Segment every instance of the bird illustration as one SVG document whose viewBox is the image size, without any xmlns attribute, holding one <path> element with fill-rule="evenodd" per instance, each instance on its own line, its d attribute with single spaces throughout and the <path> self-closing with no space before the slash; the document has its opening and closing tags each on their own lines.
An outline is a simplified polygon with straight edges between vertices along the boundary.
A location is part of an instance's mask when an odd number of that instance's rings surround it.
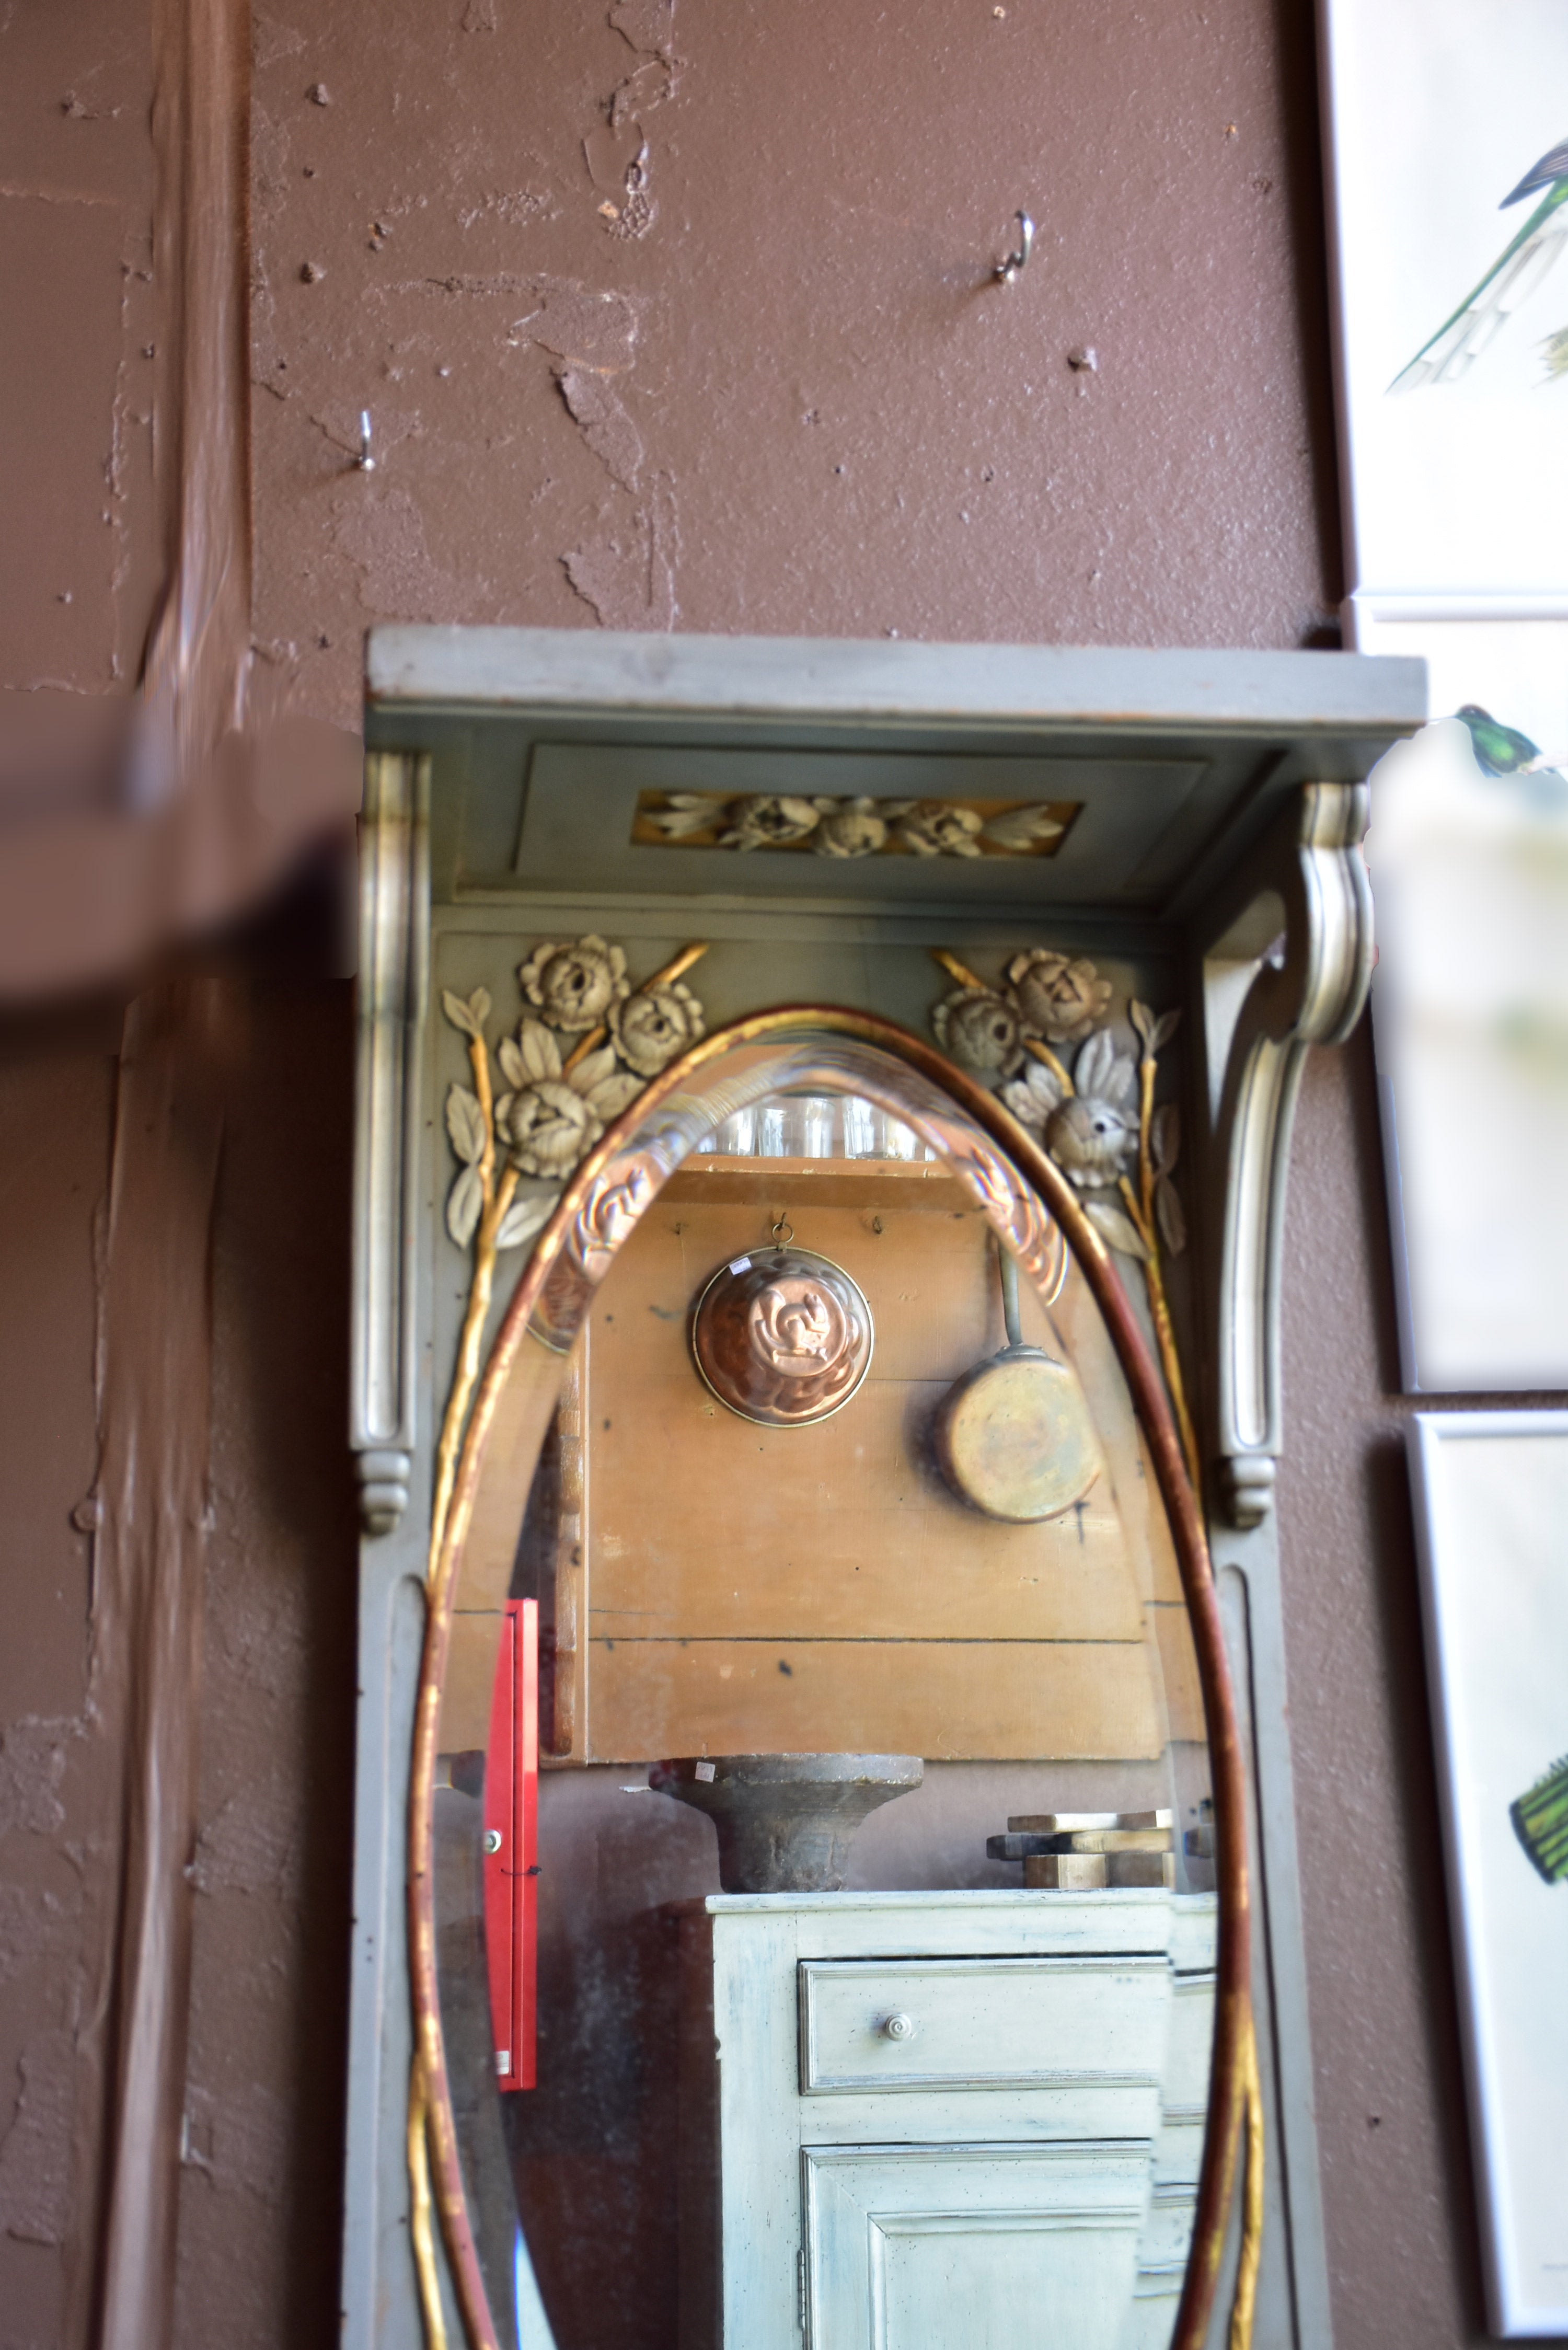
<svg viewBox="0 0 1568 2350">
<path fill-rule="evenodd" d="M 1512 781 L 1518 785 L 1527 806 L 1538 813 L 1558 817 L 1568 806 L 1568 762 L 1542 751 L 1526 734 L 1497 720 L 1482 706 L 1471 703 L 1461 706 L 1455 714 L 1468 731 L 1476 764 L 1488 781 Z"/>
<path fill-rule="evenodd" d="M 1389 386 L 1391 391 L 1401 392 L 1459 380 L 1541 282 L 1558 257 L 1568 231 L 1568 139 L 1564 139 L 1539 160 L 1499 206 L 1505 210 L 1538 191 L 1544 191 L 1540 203 L 1484 276 Z M 1560 347 L 1568 350 L 1568 329 L 1546 341 L 1548 380 L 1565 371 L 1556 356 Z"/>
<path fill-rule="evenodd" d="M 1475 761 L 1484 775 L 1493 780 L 1525 770 L 1542 756 L 1539 747 L 1528 736 L 1493 718 L 1483 707 L 1471 703 L 1461 706 L 1455 714 L 1464 723 L 1469 734 Z"/>
</svg>

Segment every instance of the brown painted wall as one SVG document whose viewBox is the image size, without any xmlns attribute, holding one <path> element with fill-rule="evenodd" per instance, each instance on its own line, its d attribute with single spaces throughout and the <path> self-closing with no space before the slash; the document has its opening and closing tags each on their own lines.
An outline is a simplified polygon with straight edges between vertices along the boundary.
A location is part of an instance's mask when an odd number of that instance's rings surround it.
<svg viewBox="0 0 1568 2350">
<path fill-rule="evenodd" d="M 1465 2112 L 1403 1427 L 1415 1402 L 1401 1397 L 1369 1028 L 1365 1021 L 1345 1049 L 1311 1055 L 1293 1152 L 1284 1326 L 1287 1447 L 1278 1493 L 1323 2179 L 1339 2350 L 1418 2350 L 1485 2339 L 1479 2245 Z"/>
<path fill-rule="evenodd" d="M 352 726 L 362 629 L 376 618 L 1105 641 L 1293 645 L 1320 629 L 1338 593 L 1310 10 L 1281 0 L 919 0 L 895 13 L 855 0 L 627 0 L 589 8 L 545 0 L 282 0 L 256 12 L 253 130 L 254 629 L 264 700 Z M 221 1130 L 208 1221 L 211 1426 L 194 1620 L 202 1634 L 190 1896 L 190 2158 L 182 2175 L 171 2341 L 305 2345 L 334 2338 L 354 1617 L 344 1418 L 350 1006 L 317 962 L 284 981 L 253 941 L 221 983 L 212 1087 Z M 1340 2350 L 1454 2350 L 1480 2335 L 1475 2243 L 1439 1872 L 1366 1041 L 1309 1074 L 1291 1208 L 1287 1452 L 1282 1504 L 1324 2171 Z M 0 1434 L 5 1507 L 0 1552 L 0 2331 L 21 2350 L 88 2340 L 107 2044 L 94 2018 L 114 1976 L 119 1788 L 107 1702 L 124 1658 L 91 1652 L 91 1517 L 73 1526 L 100 1452 L 94 1382 L 122 1014 L 111 1005 L 13 1023 L 0 1051 Z M 4 683 L 82 704 L 133 677 L 168 543 L 139 367 L 151 298 L 151 10 L 23 4 L 0 14 L 0 97 L 8 144 L 0 256 L 34 329 L 3 379 L 11 486 L 26 534 L 0 533 Z M 985 281 L 1019 203 L 1042 223 L 1037 263 L 1006 293 Z M 379 468 L 354 470 L 358 411 L 369 407 Z"/>
<path fill-rule="evenodd" d="M 336 0 L 312 11 L 268 11 L 255 81 L 257 638 L 308 709 L 353 723 L 361 631 L 377 618 L 963 639 L 1293 645 L 1323 621 L 1338 592 L 1323 353 L 1312 54 L 1304 15 L 1243 0 L 1175 8 L 1132 0 L 794 1 L 626 0 L 609 9 L 486 0 L 389 6 Z M 1042 224 L 1036 260 L 1011 290 L 987 282 L 1021 204 Z M 352 470 L 361 409 L 371 411 L 378 473 Z M 646 192 L 625 193 L 646 141 Z"/>
</svg>

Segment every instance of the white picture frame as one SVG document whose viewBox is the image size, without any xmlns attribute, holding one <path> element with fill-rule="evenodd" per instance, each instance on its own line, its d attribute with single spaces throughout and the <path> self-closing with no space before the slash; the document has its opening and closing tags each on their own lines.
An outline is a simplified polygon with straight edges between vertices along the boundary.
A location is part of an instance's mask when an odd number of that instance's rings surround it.
<svg viewBox="0 0 1568 2350">
<path fill-rule="evenodd" d="M 1568 2339 L 1568 2034 L 1562 2026 L 1568 1985 L 1568 1880 L 1549 1883 L 1531 1858 L 1511 1813 L 1568 1746 L 1568 1412 L 1417 1413 L 1408 1431 L 1434 1739 L 1490 2332 L 1501 2338 Z"/>
<path fill-rule="evenodd" d="M 1488 275 L 1532 219 L 1549 186 L 1517 192 L 1568 137 L 1568 12 L 1547 0 L 1320 0 L 1320 26 L 1346 504 L 1347 567 L 1353 597 L 1437 619 L 1446 600 L 1513 618 L 1568 616 L 1568 204 L 1549 215 L 1489 287 Z M 1479 292 L 1465 348 L 1450 352 L 1437 333 L 1472 292 Z M 1425 381 L 1416 361 L 1435 344 Z"/>
</svg>

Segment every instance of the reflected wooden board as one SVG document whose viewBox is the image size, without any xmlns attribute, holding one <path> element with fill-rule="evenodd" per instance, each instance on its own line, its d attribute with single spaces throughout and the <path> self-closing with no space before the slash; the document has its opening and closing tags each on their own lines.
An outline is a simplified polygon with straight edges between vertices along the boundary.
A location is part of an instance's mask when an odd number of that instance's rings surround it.
<svg viewBox="0 0 1568 2350">
<path fill-rule="evenodd" d="M 441 1733 L 443 1749 L 482 1744 L 499 1610 L 510 1592 L 541 1599 L 545 1757 L 637 1762 L 667 1753 L 807 1750 L 922 1752 L 935 1759 L 1146 1759 L 1205 1731 L 1173 1548 L 1119 1367 L 1075 1267 L 1052 1315 L 1024 1285 L 1023 1335 L 1078 1367 L 1104 1447 L 1106 1465 L 1085 1500 L 1053 1521 L 1009 1526 L 974 1513 L 954 1496 L 931 1461 L 926 1431 L 952 1379 L 1004 1344 L 999 1285 L 982 1221 L 951 1180 L 910 1162 L 705 1161 L 682 1169 L 618 1259 L 571 1359 L 532 1506 L 524 1476 L 540 1410 L 531 1359 L 506 1398 L 481 1492 L 453 1628 Z M 870 1376 L 844 1411 L 811 1429 L 762 1429 L 726 1411 L 696 1375 L 689 1352 L 689 1307 L 715 1264 L 759 1245 L 780 1209 L 868 1290 L 878 1326 Z"/>
<path fill-rule="evenodd" d="M 1034 1525 L 982 1523 L 921 1467 L 920 1435 L 948 1388 L 940 1381 L 868 1380 L 846 1409 L 815 1430 L 764 1430 L 729 1416 L 689 1373 L 643 1385 L 635 1430 L 600 1429 L 593 1464 L 591 1637 L 794 1637 L 1138 1639 L 1142 1601 L 1106 1478 L 1075 1509 Z M 702 1479 L 649 1503 L 649 1457 L 659 1453 L 684 1462 L 703 1460 Z"/>
<path fill-rule="evenodd" d="M 929 1458 L 925 1431 L 950 1381 L 1005 1343 L 996 1269 L 982 1220 L 954 1185 L 917 1166 L 727 1162 L 681 1171 L 627 1248 L 594 1309 L 588 1426 L 588 1654 L 585 1760 L 634 1760 L 659 1753 L 861 1749 L 944 1756 L 1151 1756 L 1168 1734 L 1146 1604 L 1158 1584 L 1179 1596 L 1168 1534 L 1157 1557 L 1146 1468 L 1115 1363 L 1096 1367 L 1096 1401 L 1114 1421 L 1120 1481 L 1133 1489 L 1125 1513 L 1111 1467 L 1076 1508 L 1033 1526 L 986 1521 L 953 1496 Z M 763 1244 L 780 1211 L 791 1218 L 796 1239 L 840 1263 L 871 1298 L 877 1336 L 870 1376 L 845 1410 L 815 1429 L 762 1430 L 726 1412 L 694 1376 L 689 1355 L 689 1306 L 715 1264 Z M 1064 1337 L 1027 1288 L 1023 1302 L 1024 1336 L 1061 1356 Z M 1089 1342 L 1110 1353 L 1092 1306 L 1074 1307 Z"/>
<path fill-rule="evenodd" d="M 920 1753 L 932 1760 L 1155 1758 L 1165 1749 L 1165 1723 L 1147 1648 L 1143 1643 L 761 1641 L 592 1642 L 589 1661 L 591 1760 L 620 1762 L 685 1753 L 859 1752 Z"/>
</svg>

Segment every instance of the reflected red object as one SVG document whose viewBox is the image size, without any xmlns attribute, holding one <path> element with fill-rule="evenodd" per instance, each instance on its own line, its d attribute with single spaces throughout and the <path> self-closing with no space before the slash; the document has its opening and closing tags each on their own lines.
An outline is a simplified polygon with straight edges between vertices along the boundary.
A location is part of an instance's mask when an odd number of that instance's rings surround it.
<svg viewBox="0 0 1568 2350">
<path fill-rule="evenodd" d="M 503 1617 L 487 1747 L 483 1801 L 485 1933 L 498 2085 L 504 2092 L 535 2086 L 538 1723 L 538 1606 L 535 1600 L 508 1601 Z"/>
</svg>

